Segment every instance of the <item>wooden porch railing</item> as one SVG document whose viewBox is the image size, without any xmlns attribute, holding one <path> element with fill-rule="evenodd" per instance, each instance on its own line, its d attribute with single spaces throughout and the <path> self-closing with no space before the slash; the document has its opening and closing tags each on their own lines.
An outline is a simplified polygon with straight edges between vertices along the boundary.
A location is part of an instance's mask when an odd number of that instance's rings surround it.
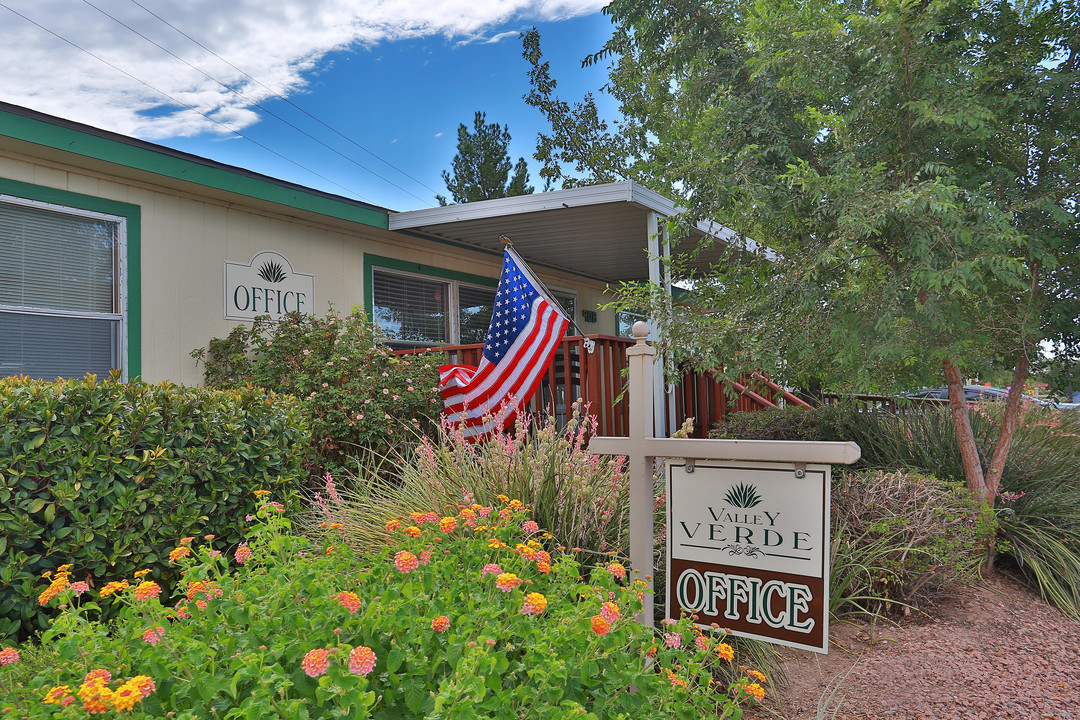
<svg viewBox="0 0 1080 720">
<path fill-rule="evenodd" d="M 563 339 L 537 391 L 528 406 L 529 412 L 552 416 L 560 426 L 567 421 L 567 407 L 580 397 L 589 405 L 589 412 L 597 418 L 597 433 L 604 436 L 629 436 L 629 409 L 623 392 L 625 385 L 623 371 L 628 367 L 626 349 L 634 343 L 631 339 L 605 335 L 588 335 L 595 343 L 594 353 L 588 353 L 585 348 L 586 336 L 569 336 Z M 669 429 L 678 429 L 686 417 L 694 417 L 694 437 L 706 437 L 711 427 L 727 418 L 728 413 L 761 410 L 783 403 L 807 405 L 804 402 L 760 374 L 743 377 L 728 390 L 724 381 L 688 370 L 682 373 L 675 389 L 675 417 L 667 417 Z M 399 354 L 415 354 L 427 352 L 442 352 L 450 364 L 478 365 L 482 354 L 483 344 L 472 344 L 395 351 Z"/>
</svg>

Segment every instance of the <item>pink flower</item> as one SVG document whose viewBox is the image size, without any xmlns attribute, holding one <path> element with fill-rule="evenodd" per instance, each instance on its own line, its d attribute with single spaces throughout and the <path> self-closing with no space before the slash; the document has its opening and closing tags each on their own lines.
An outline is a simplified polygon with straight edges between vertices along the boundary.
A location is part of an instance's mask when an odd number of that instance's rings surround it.
<svg viewBox="0 0 1080 720">
<path fill-rule="evenodd" d="M 354 648 L 350 653 L 349 658 L 348 665 L 350 673 L 357 675 L 367 675 L 374 669 L 376 661 L 376 655 L 369 647 L 363 646 Z"/>
<path fill-rule="evenodd" d="M 89 586 L 87 582 L 78 581 L 70 584 L 70 589 L 74 591 L 75 595 L 78 596 L 85 592 L 89 591 Z"/>
<path fill-rule="evenodd" d="M 548 604 L 546 597 L 542 594 L 537 592 L 527 593 L 525 601 L 522 608 L 522 614 L 527 615 L 538 615 L 544 612 Z"/>
<path fill-rule="evenodd" d="M 682 637 L 680 633 L 665 633 L 664 636 L 667 646 L 674 649 L 680 647 L 682 642 Z"/>
<path fill-rule="evenodd" d="M 432 621 L 431 626 L 434 631 L 439 632 L 444 632 L 449 628 L 450 622 L 449 617 L 442 615 L 435 617 Z"/>
<path fill-rule="evenodd" d="M 305 673 L 310 677 L 317 677 L 326 673 L 330 664 L 328 650 L 321 648 L 317 648 L 308 652 L 305 656 L 302 662 L 302 667 Z"/>
<path fill-rule="evenodd" d="M 518 586 L 524 581 L 515 574 L 513 573 L 502 573 L 497 578 L 496 587 L 503 592 L 509 592 Z"/>
<path fill-rule="evenodd" d="M 483 566 L 481 576 L 483 577 L 489 574 L 494 574 L 498 575 L 502 573 L 502 571 L 499 565 L 494 563 L 488 563 Z"/>
<path fill-rule="evenodd" d="M 700 635 L 695 638 L 695 646 L 700 650 L 704 651 L 708 650 L 708 640 L 704 636 Z"/>
<path fill-rule="evenodd" d="M 154 647 L 164 636 L 165 632 L 163 626 L 156 626 L 158 627 L 148 629 L 143 633 L 142 638 L 144 641 Z"/>
<path fill-rule="evenodd" d="M 234 556 L 237 562 L 242 565 L 246 563 L 251 558 L 253 553 L 247 545 L 248 544 L 242 544 L 237 549 Z"/>
<path fill-rule="evenodd" d="M 344 591 L 335 596 L 342 606 L 349 610 L 350 614 L 355 614 L 359 609 L 361 605 L 360 598 L 354 593 L 349 591 Z"/>
<path fill-rule="evenodd" d="M 620 612 L 618 606 L 612 602 L 604 602 L 599 615 L 601 616 L 610 623 L 613 623 L 620 618 Z"/>
<path fill-rule="evenodd" d="M 532 520 L 527 520 L 523 523 L 522 528 L 523 532 L 527 534 L 532 534 L 538 532 L 539 528 L 538 524 Z"/>
<path fill-rule="evenodd" d="M 417 569 L 419 565 L 419 561 L 415 554 L 408 551 L 399 551 L 395 556 L 394 562 L 397 569 L 403 573 L 409 573 Z"/>
<path fill-rule="evenodd" d="M 431 559 L 431 552 L 425 548 L 419 555 L 419 561 L 421 565 L 425 566 L 429 564 Z"/>
<path fill-rule="evenodd" d="M 19 652 L 14 648 L 8 647 L 0 650 L 0 667 L 13 664 L 19 661 Z"/>
</svg>

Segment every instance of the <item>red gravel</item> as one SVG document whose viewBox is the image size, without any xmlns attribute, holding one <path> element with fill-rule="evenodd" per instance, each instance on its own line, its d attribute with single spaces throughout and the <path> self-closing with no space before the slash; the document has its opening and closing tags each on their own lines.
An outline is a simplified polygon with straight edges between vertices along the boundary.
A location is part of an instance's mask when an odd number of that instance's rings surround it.
<svg viewBox="0 0 1080 720">
<path fill-rule="evenodd" d="M 1007 576 L 998 574 L 983 585 L 956 589 L 956 596 L 934 608 L 930 622 L 897 625 L 883 621 L 876 626 L 841 624 L 832 626 L 829 655 L 784 649 L 787 684 L 781 683 L 778 700 L 747 715 L 756 719 L 812 720 L 819 718 L 874 720 L 1031 719 L 1080 720 L 1080 625 Z M 822 699 L 831 682 L 833 687 L 850 671 L 830 703 Z"/>
</svg>

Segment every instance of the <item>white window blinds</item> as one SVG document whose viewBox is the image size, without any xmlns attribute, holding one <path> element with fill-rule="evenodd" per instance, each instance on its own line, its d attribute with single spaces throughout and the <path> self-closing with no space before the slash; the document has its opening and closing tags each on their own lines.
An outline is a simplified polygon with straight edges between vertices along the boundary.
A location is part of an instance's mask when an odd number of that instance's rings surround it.
<svg viewBox="0 0 1080 720">
<path fill-rule="evenodd" d="M 121 368 L 123 316 L 120 267 L 124 228 L 123 219 L 10 198 L 0 198 L 0 376 L 25 375 L 46 379 L 80 377 L 89 371 L 103 377 L 113 368 Z"/>
</svg>

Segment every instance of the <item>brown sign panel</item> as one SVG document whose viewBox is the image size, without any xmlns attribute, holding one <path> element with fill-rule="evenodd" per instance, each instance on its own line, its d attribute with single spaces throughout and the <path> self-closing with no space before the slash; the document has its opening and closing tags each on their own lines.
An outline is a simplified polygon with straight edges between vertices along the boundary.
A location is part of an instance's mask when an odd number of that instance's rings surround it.
<svg viewBox="0 0 1080 720">
<path fill-rule="evenodd" d="M 830 479 L 831 467 L 820 464 L 702 460 L 692 464 L 675 460 L 668 463 L 667 604 L 669 618 L 679 618 L 685 610 L 696 616 L 696 623 L 704 628 L 714 624 L 741 636 L 828 653 L 828 584 Z"/>
<path fill-rule="evenodd" d="M 717 625 L 741 636 L 812 649 L 827 648 L 827 609 L 824 578 L 812 577 L 671 558 L 668 569 L 669 575 L 667 605 L 671 617 L 678 618 L 677 607 L 696 616 L 695 622 L 701 626 Z"/>
</svg>

